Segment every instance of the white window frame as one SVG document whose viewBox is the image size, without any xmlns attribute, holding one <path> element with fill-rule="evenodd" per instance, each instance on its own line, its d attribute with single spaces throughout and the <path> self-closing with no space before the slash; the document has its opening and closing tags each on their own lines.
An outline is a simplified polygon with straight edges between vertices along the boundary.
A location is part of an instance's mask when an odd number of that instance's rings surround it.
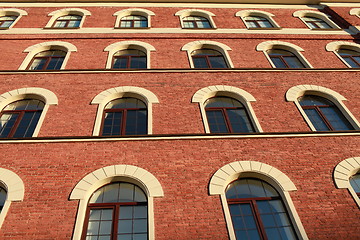
<svg viewBox="0 0 360 240">
<path fill-rule="evenodd" d="M 27 48 L 22 52 L 28 53 L 19 68 L 19 70 L 26 70 L 35 55 L 43 51 L 54 50 L 61 50 L 66 52 L 66 54 L 64 60 L 60 69 L 62 70 L 65 69 L 67 63 L 69 59 L 71 51 L 72 52 L 76 52 L 77 48 L 72 44 L 67 42 L 57 41 L 53 41 L 49 42 L 45 42 L 34 45 Z"/>
<path fill-rule="evenodd" d="M 343 49 L 351 50 L 360 53 L 360 44 L 352 43 L 354 42 L 340 41 L 333 41 L 335 42 L 331 42 L 326 45 L 326 51 L 330 51 L 334 53 L 347 67 L 352 68 L 342 57 L 338 52 L 338 50 Z"/>
<path fill-rule="evenodd" d="M 229 97 L 237 100 L 243 104 L 249 116 L 249 118 L 254 128 L 255 132 L 263 132 L 263 131 L 253 109 L 250 103 L 256 101 L 254 97 L 249 93 L 239 88 L 231 86 L 221 85 L 216 85 L 214 86 L 210 86 L 203 88 L 199 90 L 194 94 L 192 98 L 192 102 L 199 104 L 200 112 L 203 120 L 205 132 L 207 133 L 211 133 L 207 118 L 205 107 L 205 103 L 209 98 L 216 97 Z"/>
<path fill-rule="evenodd" d="M 240 178 L 254 177 L 265 181 L 274 187 L 279 193 L 284 203 L 297 235 L 302 240 L 307 240 L 308 238 L 305 231 L 292 200 L 289 192 L 298 190 L 297 189 L 292 180 L 279 170 L 267 164 L 255 161 L 236 161 L 238 162 L 233 162 L 226 165 L 217 170 L 211 178 L 209 185 L 209 194 L 213 196 L 220 195 L 221 202 L 223 207 L 226 222 L 230 240 L 236 240 L 236 238 L 228 205 L 226 195 L 226 188 L 231 182 Z"/>
<path fill-rule="evenodd" d="M 42 101 L 45 105 L 40 116 L 36 127 L 32 136 L 33 137 L 37 137 L 46 115 L 50 105 L 57 105 L 58 103 L 58 99 L 54 93 L 49 90 L 42 88 L 28 87 L 30 88 L 25 88 L 17 89 L 7 92 L 1 95 L 0 96 L 0 108 L 1 112 L 8 104 L 14 103 L 13 102 L 25 99 L 34 99 Z"/>
<path fill-rule="evenodd" d="M 140 50 L 146 54 L 147 64 L 147 69 L 150 69 L 150 63 L 151 65 L 150 57 L 150 53 L 156 49 L 151 45 L 147 43 L 139 41 L 123 41 L 121 42 L 117 42 L 112 44 L 108 46 L 104 49 L 104 51 L 109 53 L 108 54 L 106 65 L 106 69 L 111 69 L 112 67 L 113 59 L 113 55 L 117 52 L 121 50 L 132 49 Z"/>
<path fill-rule="evenodd" d="M 183 51 L 187 51 L 187 53 L 191 69 L 192 68 L 194 68 L 194 65 L 191 53 L 195 50 L 200 50 L 205 48 L 207 49 L 211 49 L 215 50 L 219 52 L 223 55 L 225 61 L 229 67 L 230 68 L 234 68 L 234 66 L 228 53 L 228 51 L 231 51 L 232 49 L 226 45 L 215 41 L 199 40 L 201 41 L 194 41 L 186 44 L 180 49 Z"/>
<path fill-rule="evenodd" d="M 235 16 L 240 18 L 244 23 L 244 24 L 247 28 L 248 29 L 254 29 L 258 30 L 265 29 L 263 30 L 270 29 L 281 29 L 281 28 L 273 18 L 275 15 L 264 11 L 254 10 L 242 10 L 237 12 L 236 12 Z M 272 25 L 274 27 L 270 28 L 251 28 L 247 25 L 245 17 L 254 16 L 266 18 Z"/>
<path fill-rule="evenodd" d="M 0 228 L 2 226 L 8 211 L 12 202 L 16 202 L 23 201 L 25 189 L 24 184 L 21 178 L 15 173 L 7 169 L 1 168 L 0 169 L 0 186 L 4 188 L 7 192 L 7 196 L 2 211 L 1 209 L 0 218 Z"/>
<path fill-rule="evenodd" d="M 341 30 L 341 29 L 336 23 L 331 20 L 329 15 L 325 14 L 325 13 L 308 10 L 300 10 L 293 13 L 293 16 L 299 18 L 309 29 L 314 30 Z M 331 28 L 327 29 L 328 28 L 322 29 L 324 28 L 313 28 L 302 18 L 305 17 L 312 17 L 320 19 L 327 23 Z"/>
<path fill-rule="evenodd" d="M 48 14 L 51 18 L 46 25 L 45 28 L 49 28 L 59 30 L 65 30 L 68 28 L 53 28 L 53 25 L 56 20 L 60 17 L 70 15 L 77 15 L 82 16 L 82 18 L 80 24 L 78 28 L 80 28 L 82 27 L 85 20 L 86 16 L 91 16 L 91 15 L 90 11 L 84 9 L 76 8 L 64 8 L 66 9 L 62 9 L 54 11 Z"/>
<path fill-rule="evenodd" d="M 2 29 L 2 30 L 6 30 L 10 29 L 19 21 L 22 16 L 27 16 L 28 14 L 25 10 L 14 8 L 0 8 L 0 15 L 1 17 L 6 16 L 17 16 L 17 17 L 11 25 L 6 29 Z"/>
<path fill-rule="evenodd" d="M 155 16 L 155 13 L 151 11 L 146 9 L 136 8 L 132 8 L 128 9 L 125 9 L 118 11 L 113 14 L 113 16 L 116 16 L 115 27 L 113 28 L 122 29 L 126 29 L 120 27 L 120 22 L 123 17 L 128 16 L 135 15 L 142 16 L 147 18 L 148 26 L 147 28 L 151 28 L 151 16 Z M 130 29 L 143 29 L 141 28 L 126 28 L 127 30 Z"/>
<path fill-rule="evenodd" d="M 331 101 L 340 111 L 343 115 L 350 123 L 354 128 L 356 130 L 360 130 L 360 125 L 354 116 L 344 104 L 343 101 L 347 99 L 340 94 L 330 89 L 321 86 L 313 85 L 298 85 L 289 89 L 286 93 L 286 100 L 289 102 L 294 102 L 305 121 L 308 125 L 312 131 L 317 131 L 316 130 L 310 119 L 307 116 L 305 112 L 299 102 L 298 98 L 305 95 L 314 95 L 322 97 L 327 99 Z"/>
<path fill-rule="evenodd" d="M 93 105 L 98 105 L 94 128 L 93 132 L 93 136 L 100 136 L 101 125 L 103 120 L 103 112 L 107 104 L 111 101 L 115 99 L 126 97 L 132 97 L 141 100 L 146 104 L 147 108 L 147 114 L 148 118 L 147 120 L 148 124 L 147 128 L 148 130 L 147 134 L 152 134 L 153 130 L 152 125 L 153 120 L 152 105 L 155 103 L 160 103 L 156 95 L 150 91 L 146 89 L 138 87 L 130 86 L 125 86 L 121 87 L 112 88 L 108 89 L 95 96 L 91 103 Z"/>
<path fill-rule="evenodd" d="M 79 200 L 79 205 L 76 220 L 74 232 L 72 240 L 80 240 L 83 230 L 87 206 L 90 198 L 97 189 L 109 183 L 121 181 L 132 183 L 140 187 L 145 193 L 148 199 L 148 234 L 149 240 L 155 240 L 154 213 L 154 197 L 163 197 L 164 193 L 161 185 L 157 178 L 145 169 L 131 165 L 113 165 L 111 166 L 107 166 L 96 170 L 90 173 L 79 181 L 70 194 L 70 200 Z"/>
<path fill-rule="evenodd" d="M 205 10 L 197 9 L 184 9 L 175 13 L 175 16 L 178 16 L 180 21 L 181 27 L 182 29 L 186 29 L 186 30 L 191 29 L 193 28 L 184 28 L 183 18 L 190 16 L 197 16 L 206 18 L 209 22 L 211 26 L 211 28 L 195 28 L 193 29 L 200 30 L 204 30 L 215 29 L 217 28 L 215 23 L 212 17 L 217 16 L 211 12 Z"/>
<path fill-rule="evenodd" d="M 294 54 L 298 59 L 305 67 L 306 68 L 313 68 L 313 67 L 301 53 L 301 52 L 305 50 L 296 45 L 287 42 L 279 41 L 267 41 L 261 43 L 257 45 L 256 50 L 258 51 L 262 51 L 269 62 L 273 68 L 276 68 L 275 64 L 272 61 L 269 55 L 268 54 L 268 50 L 274 49 L 285 50 L 290 52 Z"/>
<path fill-rule="evenodd" d="M 359 172 L 360 168 L 360 157 L 352 157 L 354 158 L 349 158 L 342 161 L 335 167 L 333 174 L 335 185 L 338 189 L 348 189 L 348 190 L 357 204 L 360 209 L 360 199 L 354 190 L 350 183 L 350 178 L 354 175 Z"/>
</svg>

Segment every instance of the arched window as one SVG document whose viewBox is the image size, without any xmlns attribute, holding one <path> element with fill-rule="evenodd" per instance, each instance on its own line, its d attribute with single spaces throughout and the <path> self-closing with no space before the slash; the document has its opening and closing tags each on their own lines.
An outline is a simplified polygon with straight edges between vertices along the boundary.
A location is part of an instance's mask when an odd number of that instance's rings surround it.
<svg viewBox="0 0 360 240">
<path fill-rule="evenodd" d="M 7 192 L 4 188 L 0 186 L 0 213 L 3 208 L 5 204 L 5 202 L 7 198 Z"/>
<path fill-rule="evenodd" d="M 8 29 L 15 21 L 18 17 L 19 16 L 13 16 L 8 15 L 4 16 L 1 16 L 0 19 L 0 28 L 3 29 Z"/>
<path fill-rule="evenodd" d="M 250 28 L 272 28 L 274 27 L 268 19 L 264 17 L 258 16 L 247 16 L 243 18 L 247 27 Z"/>
<path fill-rule="evenodd" d="M 272 62 L 275 66 L 277 68 L 305 68 L 305 65 L 300 61 L 296 55 L 289 51 L 288 50 L 278 49 L 274 48 L 276 49 L 271 49 L 267 51 L 267 53 Z"/>
<path fill-rule="evenodd" d="M 346 63 L 352 68 L 360 68 L 360 52 L 355 51 L 353 50 L 342 48 L 340 48 L 337 52 Z"/>
<path fill-rule="evenodd" d="M 298 239 L 296 235 L 285 206 L 278 192 L 269 184 L 259 179 L 247 178 L 241 178 L 229 184 L 226 190 L 226 197 L 230 212 L 235 234 L 237 239 L 282 239 L 293 240 Z"/>
<path fill-rule="evenodd" d="M 57 70 L 61 69 L 63 63 L 66 55 L 67 54 L 65 51 L 59 50 L 49 50 L 47 51 L 43 51 L 38 53 L 34 56 L 27 69 L 30 70 Z"/>
<path fill-rule="evenodd" d="M 94 192 L 89 201 L 87 209 L 83 235 L 82 239 L 110 239 L 114 240 L 129 239 L 148 240 L 148 221 L 147 196 L 141 188 L 131 183 L 123 182 L 116 182 L 104 186 Z"/>
<path fill-rule="evenodd" d="M 2 110 L 0 120 L 0 137 L 4 138 L 11 137 L 17 138 L 28 137 L 32 137 L 40 117 L 43 109 L 45 105 L 42 101 L 38 100 L 31 99 L 27 99 L 14 102 L 8 105 Z"/>
<path fill-rule="evenodd" d="M 113 56 L 113 61 L 112 68 L 117 69 L 146 69 L 147 67 L 147 59 L 146 55 L 147 54 L 142 51 L 135 49 L 128 49 L 124 50 L 121 50 L 116 52 Z"/>
<path fill-rule="evenodd" d="M 111 101 L 105 106 L 104 111 L 102 130 L 102 136 L 127 135 L 142 135 L 147 134 L 147 108 L 145 103 L 137 98 L 124 98 L 116 99 Z"/>
<path fill-rule="evenodd" d="M 254 132 L 254 128 L 244 105 L 238 101 L 232 98 L 226 97 L 216 97 L 208 99 L 205 103 L 205 108 L 207 119 L 211 133 L 241 133 Z"/>
<path fill-rule="evenodd" d="M 223 55 L 218 51 L 216 50 L 203 48 L 203 49 L 194 50 L 191 54 L 194 66 L 194 68 L 228 68 L 228 66 Z"/>
<path fill-rule="evenodd" d="M 329 100 L 325 98 L 319 96 L 311 95 L 304 95 L 298 99 L 299 103 L 309 119 L 317 131 L 331 131 L 354 130 L 353 126 L 350 123 L 336 106 Z"/>
<path fill-rule="evenodd" d="M 187 16 L 182 19 L 184 27 L 185 28 L 212 28 L 212 27 L 208 19 L 204 17 L 198 16 Z"/>
<path fill-rule="evenodd" d="M 147 28 L 148 26 L 148 21 L 146 17 L 142 16 L 133 15 L 129 15 L 121 18 L 119 27 L 122 28 Z"/>
<path fill-rule="evenodd" d="M 331 29 L 332 27 L 325 21 L 319 18 L 307 16 L 302 18 L 305 23 L 312 29 Z"/>
<path fill-rule="evenodd" d="M 80 27 L 81 19 L 82 21 L 82 16 L 78 15 L 64 15 L 66 16 L 62 16 L 56 19 L 53 25 L 53 28 L 78 28 Z"/>
<path fill-rule="evenodd" d="M 360 196 L 360 174 L 359 172 L 357 173 L 351 177 L 350 177 L 349 181 L 356 194 L 357 194 L 359 198 Z"/>
</svg>

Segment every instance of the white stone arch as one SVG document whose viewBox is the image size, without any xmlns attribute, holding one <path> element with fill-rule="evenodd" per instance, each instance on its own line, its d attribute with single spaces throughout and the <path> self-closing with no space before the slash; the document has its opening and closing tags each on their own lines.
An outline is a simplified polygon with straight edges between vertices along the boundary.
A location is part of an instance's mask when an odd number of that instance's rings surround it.
<svg viewBox="0 0 360 240">
<path fill-rule="evenodd" d="M 276 22 L 273 18 L 275 15 L 271 13 L 265 11 L 255 10 L 242 10 L 235 13 L 235 16 L 240 17 L 241 19 L 244 23 L 247 28 L 249 28 L 247 24 L 246 23 L 245 18 L 249 16 L 254 16 L 263 17 L 269 20 L 269 21 L 275 29 L 276 28 L 280 29 L 281 28 Z"/>
<path fill-rule="evenodd" d="M 17 17 L 13 23 L 7 28 L 10 29 L 19 21 L 22 16 L 27 16 L 28 14 L 25 10 L 14 8 L 0 8 L 0 16 L 17 16 Z"/>
<path fill-rule="evenodd" d="M 32 137 L 37 137 L 50 105 L 57 105 L 58 103 L 58 99 L 54 93 L 49 90 L 43 88 L 30 87 L 26 88 L 17 89 L 4 93 L 0 95 L 0 110 L 4 109 L 10 103 L 24 99 L 36 99 L 44 102 L 45 104 L 38 122 L 33 134 Z"/>
<path fill-rule="evenodd" d="M 93 136 L 99 136 L 100 134 L 103 112 L 106 105 L 110 101 L 118 98 L 127 97 L 132 97 L 137 98 L 143 101 L 147 105 L 148 125 L 148 134 L 152 134 L 152 120 L 153 122 L 152 105 L 155 103 L 160 103 L 156 95 L 150 91 L 146 89 L 138 87 L 132 86 L 123 86 L 121 87 L 117 87 L 108 89 L 100 93 L 92 100 L 91 104 L 98 105 L 98 107 L 93 134 Z"/>
<path fill-rule="evenodd" d="M 360 17 L 360 8 L 352 8 L 349 13 L 351 15 L 355 16 Z"/>
<path fill-rule="evenodd" d="M 359 207 L 360 207 L 360 200 L 358 196 L 352 187 L 349 180 L 351 176 L 352 176 L 359 172 L 360 168 L 360 157 L 352 157 L 354 158 L 349 158 L 342 161 L 338 164 L 335 167 L 333 175 L 335 184 L 337 188 L 342 189 L 348 189 L 348 190 L 352 196 Z"/>
<path fill-rule="evenodd" d="M 301 53 L 301 52 L 305 50 L 294 44 L 286 42 L 280 41 L 266 41 L 257 45 L 256 50 L 258 51 L 262 51 L 270 63 L 273 68 L 275 68 L 276 67 L 272 61 L 271 60 L 267 52 L 268 50 L 273 49 L 280 49 L 289 51 L 295 55 L 304 65 L 307 68 L 313 68 L 312 66 Z"/>
<path fill-rule="evenodd" d="M 359 123 L 343 102 L 347 99 L 340 94 L 328 88 L 320 86 L 314 85 L 298 85 L 290 88 L 286 93 L 286 100 L 290 102 L 294 102 L 299 111 L 312 131 L 316 131 L 314 126 L 299 103 L 298 98 L 304 95 L 316 95 L 327 99 L 334 103 L 341 112 L 356 130 L 360 130 Z"/>
<path fill-rule="evenodd" d="M 15 173 L 7 169 L 1 168 L 0 169 L 0 186 L 4 188 L 7 192 L 7 197 L 4 204 L 2 211 L 1 209 L 0 218 L 0 229 L 1 227 L 11 204 L 11 202 L 22 201 L 23 202 L 25 189 L 24 184 L 21 178 Z"/>
<path fill-rule="evenodd" d="M 151 60 L 150 55 L 151 51 L 155 51 L 155 48 L 151 45 L 147 43 L 139 41 L 124 41 L 120 42 L 117 42 L 112 44 L 108 46 L 104 49 L 105 53 L 106 51 L 108 52 L 108 56 L 106 64 L 106 69 L 110 69 L 112 68 L 112 64 L 113 56 L 117 51 L 128 49 L 136 49 L 141 51 L 145 53 L 146 54 L 147 62 L 147 69 L 150 69 Z"/>
<path fill-rule="evenodd" d="M 303 17 L 314 17 L 320 19 L 324 21 L 331 26 L 332 29 L 341 29 L 339 26 L 330 19 L 330 16 L 324 13 L 315 11 L 307 10 L 300 10 L 293 13 L 293 16 L 298 18 L 309 28 L 313 30 L 332 30 L 330 29 L 313 28 L 305 21 L 304 21 Z"/>
<path fill-rule="evenodd" d="M 216 171 L 214 175 L 211 177 L 209 185 L 209 195 L 220 195 L 228 230 L 229 234 L 230 240 L 236 240 L 236 238 L 226 197 L 226 187 L 233 181 L 240 178 L 254 177 L 266 181 L 275 188 L 279 192 L 288 211 L 290 218 L 292 221 L 297 234 L 300 239 L 308 239 L 308 238 L 290 196 L 289 192 L 297 190 L 293 182 L 282 172 L 276 168 L 264 163 L 256 161 L 237 161 L 225 165 Z"/>
<path fill-rule="evenodd" d="M 66 52 L 67 53 L 62 64 L 61 69 L 65 69 L 65 67 L 70 56 L 71 51 L 72 52 L 76 52 L 77 50 L 76 46 L 70 43 L 61 41 L 51 41 L 47 42 L 44 42 L 40 43 L 30 46 L 23 51 L 23 52 L 28 53 L 21 65 L 20 64 L 19 70 L 26 70 L 31 61 L 36 54 L 43 51 L 52 50 L 61 50 Z"/>
<path fill-rule="evenodd" d="M 216 15 L 209 11 L 198 9 L 184 9 L 175 13 L 175 16 L 179 16 L 180 21 L 181 25 L 181 28 L 184 28 L 183 19 L 184 18 L 190 16 L 198 16 L 206 18 L 209 22 L 212 28 L 212 29 L 216 29 L 216 25 L 212 17 L 216 16 Z M 196 28 L 197 30 L 201 30 L 202 29 Z"/>
<path fill-rule="evenodd" d="M 69 198 L 71 200 L 80 200 L 73 238 L 73 240 L 80 240 L 83 229 L 83 224 L 85 219 L 85 215 L 88 202 L 93 192 L 103 186 L 112 182 L 123 181 L 129 182 L 135 184 L 143 189 L 148 198 L 148 215 L 149 237 L 150 240 L 155 239 L 154 228 L 154 214 L 153 199 L 156 197 L 163 197 L 164 193 L 161 184 L 153 174 L 142 168 L 131 165 L 113 165 L 111 166 L 107 166 L 96 170 L 83 177 L 76 185 L 72 191 Z"/>
<path fill-rule="evenodd" d="M 81 28 L 85 20 L 86 16 L 91 16 L 91 12 L 87 10 L 79 8 L 64 8 L 66 9 L 62 9 L 56 10 L 48 14 L 51 18 L 46 25 L 45 28 L 52 28 L 53 25 L 57 18 L 68 15 L 77 15 L 82 16 L 81 22 L 80 23 L 79 28 Z M 65 29 L 66 28 L 61 28 L 57 30 Z"/>
<path fill-rule="evenodd" d="M 223 55 L 225 60 L 227 64 L 230 68 L 234 68 L 234 66 L 228 53 L 228 51 L 229 51 L 233 50 L 228 46 L 224 44 L 214 41 L 204 40 L 198 40 L 200 41 L 196 41 L 190 42 L 184 45 L 181 49 L 183 51 L 187 51 L 187 53 L 191 68 L 194 68 L 194 65 L 191 54 L 194 50 L 205 48 L 213 49 L 218 51 Z"/>
<path fill-rule="evenodd" d="M 128 8 L 130 9 L 126 9 L 120 10 L 114 13 L 113 16 L 116 16 L 115 28 L 119 28 L 120 26 L 120 21 L 123 17 L 131 15 L 137 15 L 142 16 L 147 18 L 148 24 L 148 28 L 151 28 L 151 16 L 154 16 L 155 14 L 155 13 L 149 10 L 140 8 Z"/>
<path fill-rule="evenodd" d="M 341 41 L 335 41 L 327 44 L 326 47 L 325 47 L 327 51 L 332 51 L 347 67 L 352 68 L 352 66 L 347 63 L 340 55 L 338 52 L 338 50 L 342 49 L 351 50 L 359 53 L 360 55 L 360 44 L 358 44 L 353 42 Z"/>
<path fill-rule="evenodd" d="M 236 87 L 224 85 L 213 85 L 215 86 L 210 86 L 200 89 L 194 94 L 192 98 L 192 102 L 200 104 L 199 106 L 204 125 L 205 132 L 210 134 L 210 130 L 206 115 L 205 106 L 205 101 L 210 98 L 218 96 L 223 96 L 233 98 L 241 102 L 245 107 L 249 115 L 251 121 L 254 127 L 256 132 L 263 132 L 263 131 L 253 109 L 250 102 L 255 102 L 256 100 L 251 94 L 246 91 Z"/>
</svg>

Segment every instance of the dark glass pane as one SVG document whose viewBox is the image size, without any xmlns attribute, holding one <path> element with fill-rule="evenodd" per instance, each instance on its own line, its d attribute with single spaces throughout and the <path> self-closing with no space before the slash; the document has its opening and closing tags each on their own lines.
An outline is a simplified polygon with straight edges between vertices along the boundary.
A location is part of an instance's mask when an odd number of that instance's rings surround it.
<svg viewBox="0 0 360 240">
<path fill-rule="evenodd" d="M 285 64 L 280 58 L 276 57 L 271 57 L 270 55 L 271 60 L 277 69 L 278 68 L 287 68 L 287 66 Z"/>
<path fill-rule="evenodd" d="M 206 60 L 206 58 L 202 57 L 193 57 L 193 60 L 194 68 L 209 68 L 209 66 Z"/>
<path fill-rule="evenodd" d="M 118 233 L 121 234 L 126 234 L 126 233 L 128 234 L 133 232 L 133 221 L 131 220 L 122 220 L 118 222 Z"/>
<path fill-rule="evenodd" d="M 239 133 L 254 132 L 249 119 L 245 110 L 246 109 L 228 109 L 227 112 L 229 118 L 230 124 L 231 122 L 232 131 L 235 133 Z"/>
<path fill-rule="evenodd" d="M 228 68 L 227 63 L 226 65 L 225 59 L 221 56 L 212 56 L 208 58 L 210 59 L 209 60 L 212 68 Z"/>
<path fill-rule="evenodd" d="M 132 57 L 131 59 L 130 68 L 137 69 L 146 69 L 147 67 L 146 61 L 146 57 Z"/>
<path fill-rule="evenodd" d="M 284 60 L 285 60 L 289 67 L 290 68 L 303 68 L 305 67 L 300 61 L 297 57 L 293 56 L 289 57 L 288 56 L 284 56 Z"/>
<path fill-rule="evenodd" d="M 120 209 L 119 215 L 119 219 L 121 220 L 128 219 L 133 219 L 133 217 L 134 207 L 132 206 L 122 206 Z"/>
<path fill-rule="evenodd" d="M 39 59 L 34 59 L 33 62 L 29 68 L 29 70 L 42 70 L 44 67 L 47 60 L 48 59 L 41 58 Z"/>
<path fill-rule="evenodd" d="M 244 107 L 240 102 L 234 99 L 227 97 L 215 97 L 208 99 L 205 103 L 205 107 L 208 108 L 234 108 L 232 107 L 242 108 Z"/>
<path fill-rule="evenodd" d="M 360 67 L 359 64 L 359 59 L 358 61 L 354 61 L 354 59 L 352 58 L 347 57 L 343 57 L 344 60 L 353 68 L 358 68 Z"/>
<path fill-rule="evenodd" d="M 347 120 L 336 106 L 332 106 L 334 107 L 322 107 L 320 108 L 322 112 L 325 116 L 334 130 L 339 130 L 337 131 L 346 130 L 352 130 L 354 129 L 350 123 Z"/>
<path fill-rule="evenodd" d="M 360 174 L 358 173 L 356 174 L 350 178 L 350 183 L 356 193 L 360 193 Z"/>
<path fill-rule="evenodd" d="M 228 133 L 229 131 L 227 128 L 224 117 L 222 111 L 219 111 L 207 110 L 206 113 L 209 126 L 211 134 L 212 133 Z"/>
<path fill-rule="evenodd" d="M 117 112 L 113 112 L 105 113 L 105 115 L 103 129 L 102 135 L 105 136 L 117 135 L 121 135 L 121 128 L 123 112 L 121 111 Z"/>
<path fill-rule="evenodd" d="M 314 126 L 317 131 L 327 131 L 331 130 L 329 129 L 324 121 L 315 109 L 304 109 L 305 112 L 307 116 L 310 120 L 311 122 Z"/>
<path fill-rule="evenodd" d="M 36 112 L 25 112 L 18 125 L 13 137 L 17 138 L 18 137 L 31 137 L 35 129 L 37 123 L 40 116 L 40 113 L 36 114 Z"/>
<path fill-rule="evenodd" d="M 51 58 L 51 59 L 47 67 L 46 66 L 46 70 L 57 70 L 61 68 L 64 58 L 60 58 L 56 57 L 57 58 Z"/>
<path fill-rule="evenodd" d="M 114 61 L 113 68 L 116 69 L 123 69 L 127 68 L 127 66 L 128 58 L 115 58 Z"/>
<path fill-rule="evenodd" d="M 1 211 L 2 210 L 4 205 L 7 198 L 7 192 L 4 188 L 0 187 L 0 213 Z"/>
<path fill-rule="evenodd" d="M 15 123 L 19 115 L 18 113 L 6 114 L 6 113 L 2 115 L 0 119 L 1 128 L 0 137 L 8 137 L 8 134 L 9 136 L 11 130 Z"/>
<path fill-rule="evenodd" d="M 129 183 L 120 183 L 120 193 L 119 202 L 133 202 L 134 200 L 134 185 Z"/>
<path fill-rule="evenodd" d="M 127 111 L 126 128 L 125 135 L 143 135 L 147 134 L 147 111 L 145 110 L 129 110 Z"/>
<path fill-rule="evenodd" d="M 266 235 L 268 236 L 268 239 L 275 240 L 282 240 L 281 237 L 281 236 L 277 228 L 265 228 Z"/>
<path fill-rule="evenodd" d="M 301 106 L 321 106 L 328 105 L 330 106 L 335 105 L 332 102 L 322 97 L 317 96 L 313 95 L 305 95 L 301 97 L 298 100 Z"/>
</svg>

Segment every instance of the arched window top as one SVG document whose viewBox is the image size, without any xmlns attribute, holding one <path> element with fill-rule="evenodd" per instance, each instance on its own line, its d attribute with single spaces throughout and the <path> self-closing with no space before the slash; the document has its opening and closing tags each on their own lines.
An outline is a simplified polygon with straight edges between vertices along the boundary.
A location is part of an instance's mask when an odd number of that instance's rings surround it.
<svg viewBox="0 0 360 240">
<path fill-rule="evenodd" d="M 257 45 L 256 50 L 259 51 L 266 51 L 274 48 L 287 50 L 291 52 L 296 51 L 305 51 L 302 48 L 294 44 L 286 42 L 280 41 L 265 41 L 267 42 L 263 42 Z"/>
<path fill-rule="evenodd" d="M 340 41 L 336 41 L 334 42 L 328 43 L 326 46 L 326 50 L 329 51 L 333 51 L 335 55 L 337 55 L 347 67 L 352 68 L 360 68 L 360 44 L 353 43 L 353 42 Z"/>
<path fill-rule="evenodd" d="M 56 17 L 68 15 L 75 15 L 86 16 L 90 16 L 91 14 L 91 12 L 87 10 L 79 8 L 64 8 L 66 9 L 62 9 L 56 10 L 48 14 L 48 16 L 56 16 Z"/>
<path fill-rule="evenodd" d="M 202 48 L 202 49 L 195 50 L 191 52 L 192 61 L 193 61 L 194 68 L 204 69 L 211 68 L 228 68 L 227 62 L 221 52 L 220 52 L 216 50 L 206 48 Z"/>
<path fill-rule="evenodd" d="M 290 102 L 294 102 L 298 100 L 298 98 L 304 95 L 312 95 L 310 94 L 321 96 L 329 99 L 334 102 L 335 101 L 342 101 L 346 100 L 346 98 L 340 94 L 328 88 L 322 87 L 323 86 L 311 85 L 298 85 L 289 89 L 286 93 L 286 100 Z"/>
<path fill-rule="evenodd" d="M 360 15 L 360 8 L 355 8 L 351 9 L 349 13 L 350 15 L 354 15 L 359 17 Z"/>
<path fill-rule="evenodd" d="M 320 12 L 308 10 L 300 10 L 293 13 L 293 16 L 296 17 L 300 18 L 310 29 L 340 29 L 340 27 L 331 20 L 327 14 Z"/>
<path fill-rule="evenodd" d="M 8 15 L 21 16 L 25 16 L 29 14 L 25 11 L 25 10 L 14 8 L 0 8 L 0 16 Z"/>
<path fill-rule="evenodd" d="M 191 28 L 202 29 L 216 28 L 215 22 L 214 22 L 212 17 L 216 15 L 214 13 L 205 10 L 197 9 L 184 9 L 175 13 L 175 16 L 179 16 L 181 25 L 182 28 L 187 29 Z"/>
<path fill-rule="evenodd" d="M 199 53 L 203 56 L 205 56 L 202 58 L 207 58 L 205 53 L 205 55 L 200 53 L 202 50 L 204 54 L 204 50 L 208 52 L 209 50 L 212 51 L 216 51 L 220 53 L 219 57 L 222 58 L 222 62 L 225 63 L 225 68 L 229 67 L 233 69 L 233 64 L 229 56 L 227 51 L 231 50 L 231 48 L 224 44 L 213 41 L 195 41 L 186 44 L 182 47 L 181 51 L 187 51 L 187 52 L 189 59 L 191 68 L 197 68 L 196 66 L 198 62 L 193 59 L 194 54 L 196 54 L 196 50 L 199 50 L 198 54 Z M 212 60 L 217 61 L 216 54 L 215 54 Z M 208 66 L 211 66 L 211 64 L 208 64 Z"/>
<path fill-rule="evenodd" d="M 342 161 L 335 167 L 333 175 L 336 187 L 342 189 L 348 189 L 350 193 L 353 197 L 358 206 L 360 207 L 359 187 L 360 179 L 360 157 L 352 157 L 354 158 L 349 158 Z"/>
<path fill-rule="evenodd" d="M 274 21 L 272 17 L 275 16 L 272 14 L 264 11 L 256 10 L 241 10 L 236 13 L 235 16 L 237 16 L 241 18 L 247 27 L 247 28 L 251 29 L 258 28 L 280 28 L 280 26 Z"/>
<path fill-rule="evenodd" d="M 54 28 L 77 28 L 80 26 L 82 18 L 82 16 L 73 14 L 71 15 L 67 15 L 58 17 L 55 21 L 52 26 Z"/>
<path fill-rule="evenodd" d="M 116 12 L 112 15 L 117 17 L 116 20 L 115 27 L 118 28 L 150 28 L 151 26 L 151 16 L 155 16 L 155 13 L 151 11 L 146 9 L 136 8 L 132 8 L 128 9 L 124 9 Z"/>
<path fill-rule="evenodd" d="M 14 8 L 0 8 L 0 29 L 9 29 L 13 27 L 19 20 L 22 16 L 27 15 L 27 12 L 23 10 Z"/>
<path fill-rule="evenodd" d="M 155 48 L 151 45 L 147 43 L 139 41 L 124 41 L 120 42 L 117 42 L 110 45 L 105 48 L 104 51 L 108 51 L 109 52 L 107 61 L 106 66 L 107 69 L 113 68 L 113 58 L 115 54 L 120 53 L 119 51 L 124 50 L 137 50 L 144 53 L 145 55 L 145 68 L 150 68 L 150 53 L 151 51 L 155 51 Z"/>
<path fill-rule="evenodd" d="M 35 55 L 30 63 L 27 68 L 29 70 L 56 70 L 61 69 L 64 60 L 67 53 L 67 52 L 60 50 L 54 50 L 50 49 L 50 50 L 40 52 Z"/>
<path fill-rule="evenodd" d="M 46 28 L 57 28 L 61 29 L 68 28 L 81 28 L 83 23 L 85 20 L 86 16 L 90 16 L 91 15 L 90 11 L 84 9 L 78 8 L 66 8 L 64 9 L 60 9 L 52 12 L 47 15 L 52 17 L 51 18 L 45 27 Z"/>
</svg>

